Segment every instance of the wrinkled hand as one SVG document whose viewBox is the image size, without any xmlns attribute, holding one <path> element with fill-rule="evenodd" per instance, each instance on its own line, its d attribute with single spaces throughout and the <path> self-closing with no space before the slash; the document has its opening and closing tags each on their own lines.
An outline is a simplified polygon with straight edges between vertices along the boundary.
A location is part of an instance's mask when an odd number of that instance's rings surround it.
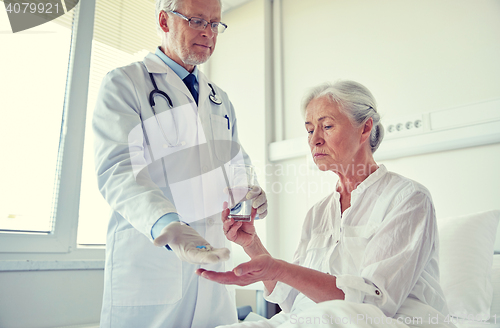
<svg viewBox="0 0 500 328">
<path fill-rule="evenodd" d="M 178 257 L 180 260 L 195 264 L 206 264 L 215 263 L 228 260 L 230 252 L 227 248 L 214 248 L 191 227 L 181 222 L 172 222 L 165 227 L 160 234 L 154 241 L 154 245 L 159 246 L 164 246 L 168 244 L 172 250 Z"/>
<path fill-rule="evenodd" d="M 251 200 L 249 199 L 253 199 L 252 206 L 256 211 L 256 212 L 259 217 L 259 219 L 264 219 L 267 215 L 267 198 L 265 192 L 258 186 L 252 186 L 252 188 L 246 195 L 246 199 Z"/>
<path fill-rule="evenodd" d="M 223 210 L 221 214 L 221 218 L 223 223 L 223 230 L 228 240 L 233 242 L 245 248 L 252 244 L 256 235 L 256 232 L 254 224 L 254 218 L 256 214 L 256 209 L 252 208 L 251 217 L 251 222 L 240 221 L 236 221 L 232 218 L 228 218 L 230 211 L 228 207 L 228 203 L 224 201 L 223 206 Z"/>
<path fill-rule="evenodd" d="M 225 272 L 218 272 L 201 269 L 196 270 L 196 273 L 202 277 L 221 284 L 226 284 L 244 286 L 260 281 L 268 281 L 277 280 L 282 269 L 280 262 L 267 254 L 262 254 L 245 263 L 240 264 L 231 271 Z"/>
</svg>

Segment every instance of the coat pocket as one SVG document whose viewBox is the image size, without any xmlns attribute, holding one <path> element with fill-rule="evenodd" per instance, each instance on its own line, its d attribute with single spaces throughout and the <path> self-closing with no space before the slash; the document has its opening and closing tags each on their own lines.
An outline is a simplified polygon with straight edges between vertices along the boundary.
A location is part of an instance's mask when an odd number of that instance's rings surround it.
<svg viewBox="0 0 500 328">
<path fill-rule="evenodd" d="M 143 234 L 132 228 L 115 233 L 115 240 L 112 252 L 111 284 L 112 296 L 112 306 L 142 306 L 172 304 L 180 300 L 182 296 L 182 263 L 173 252 L 161 247 L 156 247 Z"/>
<path fill-rule="evenodd" d="M 210 114 L 211 127 L 212 133 L 212 139 L 214 147 L 215 154 L 218 160 L 224 163 L 231 161 L 233 149 L 232 151 L 233 146 L 231 142 L 231 131 L 229 123 L 228 118 L 215 114 Z"/>
</svg>

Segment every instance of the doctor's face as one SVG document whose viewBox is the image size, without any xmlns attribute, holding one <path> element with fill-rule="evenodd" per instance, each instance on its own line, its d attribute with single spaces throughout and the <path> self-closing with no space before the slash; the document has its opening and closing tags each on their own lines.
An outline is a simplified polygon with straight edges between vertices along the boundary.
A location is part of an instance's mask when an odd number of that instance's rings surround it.
<svg viewBox="0 0 500 328">
<path fill-rule="evenodd" d="M 358 164 L 361 147 L 361 135 L 364 127 L 354 127 L 346 114 L 339 110 L 339 106 L 331 101 L 328 97 L 320 97 L 312 100 L 306 107 L 305 120 L 305 127 L 308 133 L 308 141 L 313 159 L 319 169 L 323 171 L 330 170 L 336 173 L 341 173 L 349 168 L 354 164 Z"/>
<path fill-rule="evenodd" d="M 197 30 L 190 27 L 188 21 L 174 14 L 171 13 L 166 15 L 168 28 L 166 46 L 164 50 L 167 56 L 191 72 L 194 66 L 206 62 L 214 51 L 217 38 L 217 34 L 211 30 L 210 24 L 203 30 Z M 221 8 L 218 0 L 184 0 L 177 11 L 188 18 L 195 17 L 201 18 L 209 22 L 220 22 L 221 16 Z"/>
</svg>

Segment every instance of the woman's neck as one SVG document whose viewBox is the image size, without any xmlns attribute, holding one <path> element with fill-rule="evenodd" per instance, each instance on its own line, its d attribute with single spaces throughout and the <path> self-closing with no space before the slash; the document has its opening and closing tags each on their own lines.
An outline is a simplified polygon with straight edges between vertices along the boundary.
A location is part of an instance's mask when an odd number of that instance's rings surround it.
<svg viewBox="0 0 500 328">
<path fill-rule="evenodd" d="M 339 180 L 337 184 L 337 192 L 340 193 L 342 213 L 350 206 L 351 193 L 370 175 L 377 170 L 379 166 L 375 162 L 373 159 L 363 164 L 349 164 L 353 167 L 340 172 L 334 172 L 339 176 Z"/>
</svg>

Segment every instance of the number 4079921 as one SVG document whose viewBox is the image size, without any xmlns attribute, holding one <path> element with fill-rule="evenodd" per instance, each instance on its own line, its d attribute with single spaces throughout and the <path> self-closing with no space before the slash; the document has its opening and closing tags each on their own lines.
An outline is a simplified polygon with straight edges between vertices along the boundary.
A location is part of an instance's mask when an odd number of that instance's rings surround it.
<svg viewBox="0 0 500 328">
<path fill-rule="evenodd" d="M 54 14 L 52 13 L 58 14 L 61 9 L 59 7 L 59 3 L 51 4 L 53 3 L 31 3 L 10 3 L 6 6 L 6 10 L 9 14 L 13 13 L 17 14 L 22 13 L 28 13 L 35 14 L 33 13 L 46 14 Z"/>
</svg>

